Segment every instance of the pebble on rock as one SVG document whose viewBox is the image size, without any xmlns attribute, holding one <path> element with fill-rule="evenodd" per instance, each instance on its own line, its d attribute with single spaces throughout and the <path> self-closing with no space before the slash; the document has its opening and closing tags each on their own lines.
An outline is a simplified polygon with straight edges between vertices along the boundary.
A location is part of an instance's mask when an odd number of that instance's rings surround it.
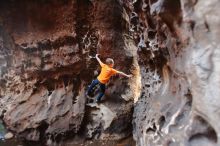
<svg viewBox="0 0 220 146">
<path fill-rule="evenodd" d="M 7 133 L 6 133 L 4 137 L 6 138 L 4 139 L 10 139 L 14 137 L 13 133 L 9 132 Z"/>
</svg>

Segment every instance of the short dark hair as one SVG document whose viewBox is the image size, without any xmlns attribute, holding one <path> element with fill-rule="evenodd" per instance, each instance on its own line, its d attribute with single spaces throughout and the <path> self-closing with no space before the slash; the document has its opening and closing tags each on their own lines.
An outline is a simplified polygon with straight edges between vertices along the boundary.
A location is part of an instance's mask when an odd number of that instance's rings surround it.
<svg viewBox="0 0 220 146">
<path fill-rule="evenodd" d="M 114 60 L 111 58 L 107 58 L 106 60 L 106 64 L 109 65 L 110 65 L 114 64 Z"/>
</svg>

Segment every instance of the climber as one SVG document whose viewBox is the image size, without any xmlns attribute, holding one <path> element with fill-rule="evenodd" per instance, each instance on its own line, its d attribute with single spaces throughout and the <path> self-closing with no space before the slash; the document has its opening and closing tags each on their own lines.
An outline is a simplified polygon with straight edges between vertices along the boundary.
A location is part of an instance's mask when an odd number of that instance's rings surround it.
<svg viewBox="0 0 220 146">
<path fill-rule="evenodd" d="M 100 102 L 103 95 L 104 95 L 105 91 L 105 86 L 106 88 L 105 84 L 109 81 L 110 77 L 116 74 L 119 74 L 129 78 L 133 77 L 132 76 L 131 74 L 129 75 L 126 74 L 120 71 L 118 71 L 114 69 L 113 70 L 114 63 L 113 59 L 109 58 L 106 59 L 106 64 L 103 63 L 98 56 L 100 55 L 98 54 L 96 54 L 95 58 L 96 58 L 100 65 L 102 69 L 101 68 L 101 72 L 97 78 L 98 79 L 93 80 L 86 93 L 86 94 L 88 97 L 91 93 L 94 87 L 98 84 L 99 84 L 100 88 L 100 92 L 97 98 L 96 97 L 96 102 Z"/>
</svg>

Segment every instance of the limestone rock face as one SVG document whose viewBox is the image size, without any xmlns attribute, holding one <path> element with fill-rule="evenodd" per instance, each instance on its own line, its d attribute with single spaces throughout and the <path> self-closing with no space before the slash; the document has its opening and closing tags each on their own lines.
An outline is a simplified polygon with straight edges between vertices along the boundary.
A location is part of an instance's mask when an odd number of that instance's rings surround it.
<svg viewBox="0 0 220 146">
<path fill-rule="evenodd" d="M 32 141 L 46 140 L 49 137 L 54 140 L 60 140 L 66 137 L 80 134 L 87 138 L 108 139 L 119 139 L 127 136 L 131 134 L 132 109 L 132 102 L 133 94 L 130 90 L 129 80 L 125 78 L 114 77 L 108 86 L 103 103 L 97 106 L 86 106 L 87 101 L 85 95 L 85 91 L 90 82 L 97 76 L 93 72 L 99 70 L 98 62 L 91 57 L 98 53 L 101 55 L 101 60 L 111 56 L 115 60 L 116 68 L 129 73 L 129 67 L 132 66 L 134 53 L 130 47 L 125 47 L 127 43 L 123 35 L 126 30 L 127 22 L 122 14 L 122 9 L 116 1 L 110 1 L 92 2 L 88 0 L 67 0 L 63 1 L 57 0 L 35 1 L 26 0 L 21 2 L 17 1 L 2 1 L 0 5 L 0 108 L 0 114 L 8 128 L 20 137 Z"/>
<path fill-rule="evenodd" d="M 131 134 L 133 125 L 133 136 L 138 146 L 216 146 L 220 145 L 219 102 L 220 93 L 218 89 L 220 82 L 219 74 L 220 26 L 219 10 L 220 2 L 216 0 L 203 1 L 199 0 L 74 0 L 41 0 L 37 1 L 25 0 L 21 1 L 0 1 L 0 114 L 8 129 L 17 136 L 33 141 L 43 141 L 48 138 L 59 141 L 69 137 L 80 136 L 91 139 L 121 139 Z M 97 53 L 101 54 L 101 60 L 111 56 L 115 61 L 115 68 L 134 75 L 131 79 L 119 77 L 113 77 L 108 85 L 104 101 L 100 104 L 89 103 L 84 94 L 88 85 L 97 75 L 100 68 L 93 56 Z"/>
<path fill-rule="evenodd" d="M 219 115 L 218 110 L 220 105 L 218 101 L 219 97 L 219 58 L 219 43 L 220 39 L 219 34 L 220 19 L 217 17 L 220 13 L 218 9 L 220 2 L 216 0 L 210 1 L 201 1 L 182 0 L 178 1 L 164 0 L 139 0 L 124 4 L 130 14 L 131 30 L 139 50 L 139 64 L 141 69 L 142 87 L 141 95 L 137 103 L 135 104 L 133 120 L 133 134 L 138 146 L 156 146 L 160 145 L 167 146 L 174 146 L 178 145 L 191 146 L 212 146 L 219 145 Z"/>
</svg>

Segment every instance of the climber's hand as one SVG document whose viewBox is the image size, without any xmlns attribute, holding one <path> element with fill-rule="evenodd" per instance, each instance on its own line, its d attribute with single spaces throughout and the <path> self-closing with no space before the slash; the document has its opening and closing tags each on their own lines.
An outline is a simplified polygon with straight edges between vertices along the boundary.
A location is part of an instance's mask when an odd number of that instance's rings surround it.
<svg viewBox="0 0 220 146">
<path fill-rule="evenodd" d="M 96 54 L 95 58 L 96 57 L 97 59 L 100 54 Z"/>
<path fill-rule="evenodd" d="M 126 76 L 129 78 L 133 77 L 133 75 L 131 74 Z"/>
</svg>

